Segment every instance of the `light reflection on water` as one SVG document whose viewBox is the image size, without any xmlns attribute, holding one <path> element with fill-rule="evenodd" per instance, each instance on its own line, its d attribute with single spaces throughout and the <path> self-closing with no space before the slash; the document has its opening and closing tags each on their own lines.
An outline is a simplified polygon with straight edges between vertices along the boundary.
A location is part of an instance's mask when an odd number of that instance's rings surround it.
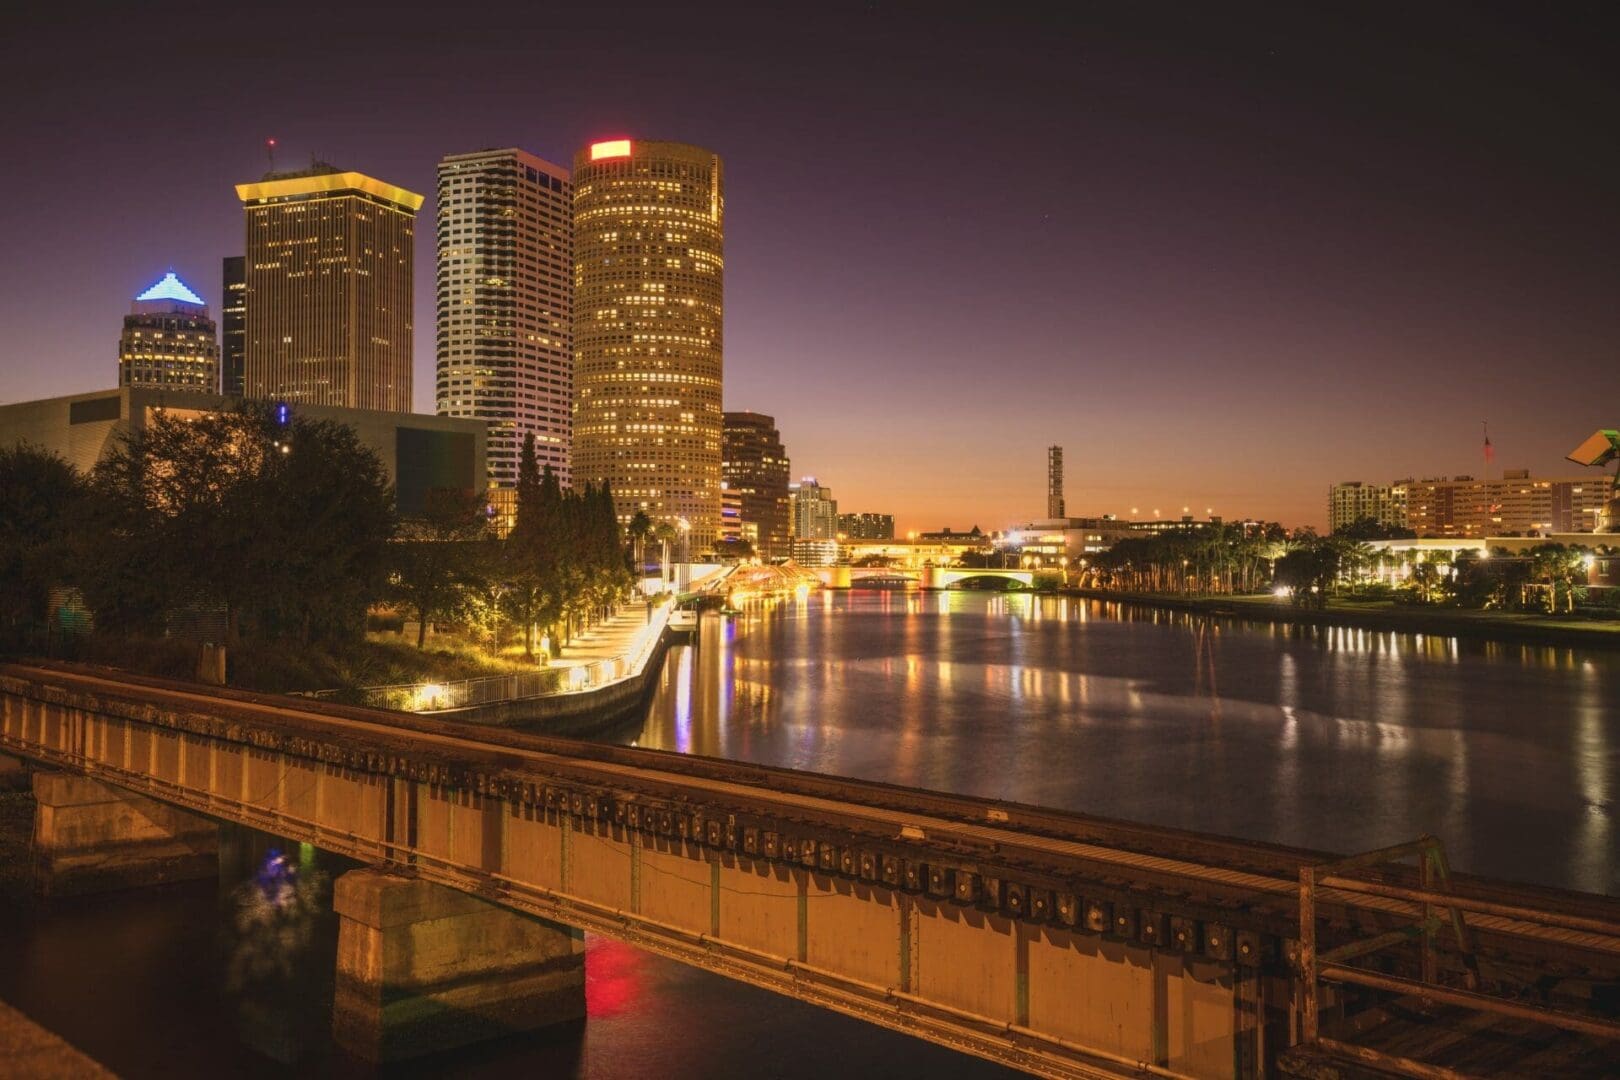
<svg viewBox="0 0 1620 1080">
<path fill-rule="evenodd" d="M 1479 642 L 1360 629 L 1204 620 L 1182 613 L 1021 594 L 854 592 L 750 602 L 734 623 L 705 618 L 696 646 L 675 649 L 638 744 L 1006 799 L 1317 848 L 1357 851 L 1431 832 L 1444 838 L 1456 864 L 1474 872 L 1604 892 L 1620 891 L 1614 796 L 1620 771 L 1620 655 L 1547 646 Z"/>
</svg>

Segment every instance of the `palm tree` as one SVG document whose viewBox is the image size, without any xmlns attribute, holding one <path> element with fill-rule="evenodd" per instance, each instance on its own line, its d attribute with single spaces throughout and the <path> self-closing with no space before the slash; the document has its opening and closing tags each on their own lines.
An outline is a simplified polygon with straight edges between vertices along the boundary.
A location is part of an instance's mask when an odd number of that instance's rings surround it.
<svg viewBox="0 0 1620 1080">
<path fill-rule="evenodd" d="M 633 543 L 637 578 L 641 577 L 645 570 L 645 544 L 653 532 L 652 522 L 645 512 L 638 510 L 629 523 L 627 531 Z"/>
</svg>

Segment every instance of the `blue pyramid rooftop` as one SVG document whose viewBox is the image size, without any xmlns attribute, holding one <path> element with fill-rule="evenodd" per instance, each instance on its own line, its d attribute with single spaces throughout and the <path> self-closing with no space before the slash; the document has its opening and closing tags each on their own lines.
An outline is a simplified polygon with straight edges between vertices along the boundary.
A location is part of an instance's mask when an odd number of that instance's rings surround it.
<svg viewBox="0 0 1620 1080">
<path fill-rule="evenodd" d="M 181 281 L 172 270 L 160 280 L 136 297 L 136 301 L 155 301 L 170 300 L 199 305 L 205 305 L 203 299 Z"/>
</svg>

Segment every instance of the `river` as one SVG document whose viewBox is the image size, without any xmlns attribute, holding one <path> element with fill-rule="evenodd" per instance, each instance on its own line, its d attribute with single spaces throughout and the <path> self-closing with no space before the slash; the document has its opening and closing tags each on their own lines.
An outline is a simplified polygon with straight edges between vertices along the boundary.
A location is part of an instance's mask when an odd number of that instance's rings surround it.
<svg viewBox="0 0 1620 1080">
<path fill-rule="evenodd" d="M 1598 892 L 1620 892 L 1620 653 L 1459 641 L 1453 638 L 1221 621 L 1029 594 L 855 592 L 750 602 L 735 620 L 704 619 L 697 642 L 672 648 L 643 726 L 622 735 L 640 745 L 947 790 L 1295 845 L 1349 851 L 1435 833 L 1461 870 Z M 316 891 L 302 917 L 266 924 L 243 913 L 244 882 L 264 867 L 274 840 L 229 830 L 220 881 L 37 906 L 7 886 L 15 915 L 0 922 L 0 995 L 123 1075 L 339 1076 L 367 1071 L 332 1048 L 328 1036 L 334 921 L 317 894 L 343 862 L 295 845 L 284 852 Z M 588 1022 L 418 1064 L 409 1074 L 474 1076 L 519 1073 L 580 1078 L 863 1075 L 1006 1076 L 990 1065 L 594 938 L 588 943 Z"/>
</svg>

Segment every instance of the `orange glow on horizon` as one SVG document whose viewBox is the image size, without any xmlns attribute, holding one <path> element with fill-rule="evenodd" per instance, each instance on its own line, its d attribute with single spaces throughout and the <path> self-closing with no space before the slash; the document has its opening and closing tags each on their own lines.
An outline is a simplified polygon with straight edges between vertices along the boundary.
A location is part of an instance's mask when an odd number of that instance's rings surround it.
<svg viewBox="0 0 1620 1080">
<path fill-rule="evenodd" d="M 631 141 L 627 139 L 620 139 L 593 143 L 590 148 L 590 156 L 593 161 L 610 158 L 627 157 L 631 155 Z"/>
</svg>

